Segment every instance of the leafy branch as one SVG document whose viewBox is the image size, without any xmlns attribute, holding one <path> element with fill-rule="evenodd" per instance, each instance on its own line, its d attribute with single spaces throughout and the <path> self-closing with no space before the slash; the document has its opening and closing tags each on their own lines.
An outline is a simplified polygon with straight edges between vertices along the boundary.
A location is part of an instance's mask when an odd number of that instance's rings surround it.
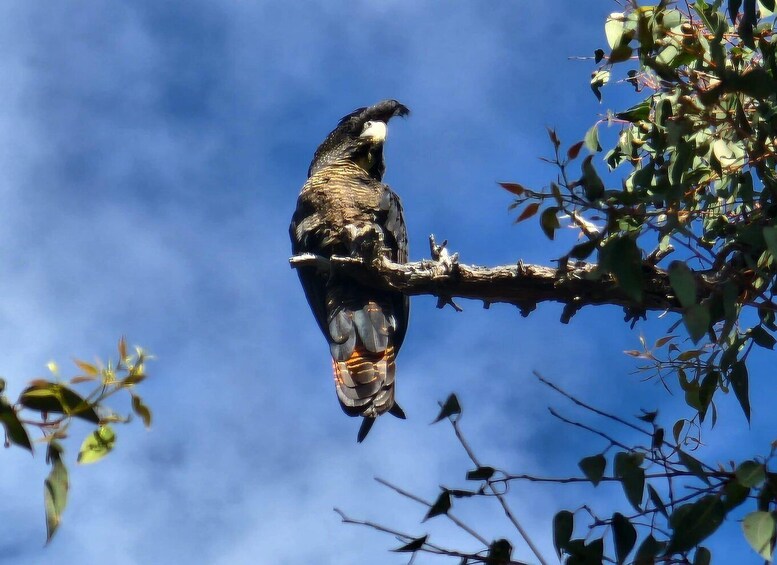
<svg viewBox="0 0 777 565">
<path fill-rule="evenodd" d="M 146 378 L 145 365 L 149 357 L 140 347 L 129 353 L 126 342 L 122 336 L 118 344 L 118 357 L 116 361 L 91 363 L 77 359 L 73 361 L 79 372 L 65 383 L 59 377 L 59 369 L 54 362 L 48 364 L 54 380 L 34 379 L 21 393 L 17 401 L 12 405 L 4 394 L 5 382 L 0 380 L 0 419 L 5 429 L 5 447 L 15 445 L 34 453 L 34 442 L 46 445 L 46 461 L 52 468 L 44 484 L 44 498 L 48 544 L 61 523 L 61 516 L 67 504 L 69 485 L 69 476 L 65 460 L 65 448 L 63 442 L 68 436 L 76 419 L 93 427 L 81 444 L 77 458 L 77 463 L 86 464 L 97 462 L 113 450 L 117 437 L 112 424 L 131 422 L 132 416 L 122 416 L 104 404 L 108 399 L 122 392 L 129 394 L 133 413 L 142 420 L 146 428 L 151 427 L 152 417 L 151 411 L 134 389 Z M 78 393 L 72 386 L 84 387 L 88 383 L 95 385 L 85 396 Z M 36 430 L 39 437 L 33 441 L 30 437 Z"/>
</svg>

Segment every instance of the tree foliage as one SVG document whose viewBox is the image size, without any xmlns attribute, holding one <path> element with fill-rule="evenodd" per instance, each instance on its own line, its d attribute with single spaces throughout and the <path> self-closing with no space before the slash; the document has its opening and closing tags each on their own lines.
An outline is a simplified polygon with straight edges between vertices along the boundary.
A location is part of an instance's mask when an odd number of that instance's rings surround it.
<svg viewBox="0 0 777 565">
<path fill-rule="evenodd" d="M 644 375 L 681 387 L 691 415 L 674 422 L 662 422 L 657 412 L 645 412 L 637 421 L 609 414 L 539 378 L 592 415 L 609 419 L 611 426 L 601 427 L 552 414 L 571 426 L 599 436 L 607 445 L 579 461 L 579 476 L 548 478 L 512 474 L 477 461 L 460 430 L 461 404 L 454 396 L 446 401 L 437 420 L 448 419 L 475 466 L 463 479 L 478 482 L 477 488 L 445 489 L 436 502 L 428 502 L 428 516 L 451 516 L 461 498 L 496 497 L 510 517 L 503 494 L 511 481 L 619 483 L 632 512 L 598 516 L 585 505 L 556 513 L 552 534 L 558 555 L 568 564 L 613 563 L 710 563 L 713 556 L 706 543 L 726 520 L 740 520 L 745 541 L 764 559 L 770 560 L 777 536 L 777 473 L 774 462 L 777 441 L 747 460 L 722 464 L 699 460 L 702 424 L 716 426 L 720 394 L 733 394 L 748 422 L 751 418 L 750 357 L 757 348 L 772 350 L 777 342 L 777 171 L 777 36 L 774 32 L 774 0 L 705 1 L 690 3 L 660 2 L 652 7 L 629 4 L 623 12 L 610 14 L 605 23 L 606 49 L 596 49 L 590 88 L 599 101 L 612 82 L 635 89 L 637 103 L 620 111 L 608 111 L 579 141 L 566 148 L 555 131 L 549 130 L 553 153 L 547 160 L 558 170 L 555 180 L 540 190 L 515 182 L 500 183 L 512 196 L 517 223 L 536 218 L 543 233 L 552 240 L 561 226 L 575 227 L 580 239 L 562 255 L 556 277 L 560 280 L 582 261 L 595 261 L 594 267 L 580 271 L 590 281 L 614 281 L 631 304 L 626 308 L 632 320 L 645 315 L 655 280 L 668 280 L 664 299 L 676 305 L 677 321 L 654 343 L 629 352 Z M 513 563 L 510 542 L 474 535 L 483 549 L 470 552 L 437 547 L 430 536 L 399 534 L 405 544 L 399 551 L 437 553 L 457 558 L 462 563 Z M 632 446 L 615 439 L 610 427 L 633 430 L 644 440 Z M 620 128 L 612 147 L 603 148 L 599 129 L 604 125 Z M 534 549 L 516 520 L 517 533 Z"/>
<path fill-rule="evenodd" d="M 77 463 L 87 464 L 99 461 L 111 452 L 116 442 L 115 424 L 131 422 L 132 417 L 119 415 L 106 405 L 106 400 L 118 393 L 125 392 L 130 395 L 132 411 L 149 428 L 153 415 L 136 391 L 136 386 L 146 378 L 145 364 L 149 357 L 140 347 L 129 353 L 125 339 L 121 338 L 118 344 L 118 359 L 94 364 L 78 359 L 73 360 L 79 372 L 70 379 L 62 380 L 58 366 L 52 362 L 48 366 L 53 378 L 32 380 L 13 405 L 5 395 L 5 382 L 0 379 L 0 420 L 4 426 L 6 448 L 14 445 L 34 453 L 34 443 L 45 444 L 46 460 L 51 469 L 44 483 L 44 502 L 48 543 L 59 527 L 68 498 L 69 477 L 65 456 L 65 445 L 72 428 L 82 434 L 82 426 L 76 426 L 76 421 L 88 424 L 88 430 L 77 455 Z M 76 389 L 93 386 L 87 394 L 80 394 Z"/>
</svg>

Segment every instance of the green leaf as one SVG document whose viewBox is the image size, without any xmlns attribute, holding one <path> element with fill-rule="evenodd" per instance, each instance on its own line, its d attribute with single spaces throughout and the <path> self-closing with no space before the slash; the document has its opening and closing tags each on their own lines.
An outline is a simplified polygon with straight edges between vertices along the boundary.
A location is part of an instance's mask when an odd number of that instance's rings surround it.
<svg viewBox="0 0 777 565">
<path fill-rule="evenodd" d="M 32 453 L 33 449 L 32 445 L 24 425 L 20 422 L 16 410 L 10 405 L 5 397 L 0 396 L 0 422 L 2 422 L 7 437 L 10 442 L 26 449 Z"/>
<path fill-rule="evenodd" d="M 755 326 L 749 330 L 750 336 L 757 345 L 766 349 L 773 350 L 777 340 L 765 329 L 761 326 Z"/>
<path fill-rule="evenodd" d="M 98 461 L 107 455 L 113 449 L 116 439 L 115 431 L 107 424 L 101 426 L 87 437 L 82 444 L 77 459 L 78 463 L 85 464 L 93 463 Z"/>
<path fill-rule="evenodd" d="M 710 484 L 709 478 L 703 468 L 701 462 L 680 449 L 678 449 L 677 454 L 682 464 L 695 476 L 708 484 Z"/>
<path fill-rule="evenodd" d="M 21 393 L 19 401 L 24 407 L 41 412 L 49 412 L 61 413 L 83 419 L 93 423 L 99 423 L 100 419 L 93 406 L 75 392 L 62 384 L 40 381 L 32 384 Z"/>
<path fill-rule="evenodd" d="M 629 45 L 623 44 L 613 48 L 613 49 L 608 59 L 608 63 L 613 64 L 629 60 L 632 56 L 633 50 Z"/>
<path fill-rule="evenodd" d="M 689 335 L 696 344 L 705 336 L 710 326 L 711 320 L 711 316 L 708 307 L 702 304 L 695 304 L 685 309 L 683 316 L 683 321 Z"/>
<path fill-rule="evenodd" d="M 432 423 L 436 423 L 444 419 L 461 413 L 461 407 L 458 400 L 456 395 L 452 393 L 446 400 L 441 409 L 441 410 L 436 418 Z"/>
<path fill-rule="evenodd" d="M 607 17 L 605 25 L 605 33 L 609 47 L 612 49 L 620 44 L 623 35 L 625 15 L 617 13 L 619 14 L 612 14 Z"/>
<path fill-rule="evenodd" d="M 599 142 L 598 133 L 598 128 L 599 122 L 596 122 L 586 133 L 584 139 L 584 143 L 586 148 L 592 153 L 599 152 L 603 150 Z"/>
<path fill-rule="evenodd" d="M 615 113 L 616 118 L 634 123 L 637 122 L 648 120 L 650 116 L 650 103 L 646 100 L 622 112 Z"/>
<path fill-rule="evenodd" d="M 451 507 L 451 498 L 450 494 L 447 490 L 443 489 L 437 499 L 431 507 L 422 521 L 423 522 L 433 517 L 447 513 Z"/>
<path fill-rule="evenodd" d="M 545 234 L 550 240 L 554 240 L 555 230 L 560 227 L 560 224 L 557 215 L 559 208 L 554 206 L 555 207 L 550 207 L 544 210 L 540 217 L 540 222 L 541 228 Z"/>
<path fill-rule="evenodd" d="M 600 88 L 609 81 L 610 77 L 610 71 L 602 69 L 593 73 L 590 83 L 591 88 L 597 98 L 597 100 L 601 102 L 601 93 Z"/>
<path fill-rule="evenodd" d="M 69 485 L 67 469 L 61 459 L 57 458 L 52 462 L 52 467 L 50 472 L 44 483 L 44 505 L 46 517 L 47 535 L 46 543 L 50 542 L 61 522 L 61 515 L 65 508 L 67 503 Z"/>
<path fill-rule="evenodd" d="M 150 428 L 152 421 L 152 415 L 150 410 L 148 407 L 139 396 L 132 394 L 132 408 L 135 413 L 141 418 L 146 428 Z"/>
<path fill-rule="evenodd" d="M 766 478 L 766 469 L 764 465 L 753 460 L 748 460 L 740 464 L 736 470 L 736 477 L 739 484 L 745 487 L 751 488 L 759 486 Z"/>
<path fill-rule="evenodd" d="M 602 478 L 606 467 L 606 458 L 601 454 L 597 454 L 597 455 L 586 457 L 579 461 L 578 465 L 586 477 L 594 486 L 598 485 Z"/>
<path fill-rule="evenodd" d="M 670 283 L 680 304 L 686 309 L 696 303 L 697 290 L 695 277 L 690 269 L 684 262 L 678 261 L 673 261 L 669 266 L 668 272 Z"/>
<path fill-rule="evenodd" d="M 738 359 L 733 365 L 729 374 L 729 381 L 737 399 L 740 404 L 748 422 L 750 421 L 749 382 L 748 371 L 744 361 Z"/>
<path fill-rule="evenodd" d="M 673 530 L 667 550 L 667 554 L 681 553 L 692 549 L 717 530 L 725 518 L 725 508 L 718 495 L 706 495 L 695 502 L 686 504 L 679 507 L 670 515 L 669 524 Z"/>
<path fill-rule="evenodd" d="M 593 156 L 589 155 L 584 160 L 582 164 L 582 176 L 579 181 L 584 190 L 586 198 L 590 201 L 600 198 L 604 193 L 604 186 L 603 182 L 597 173 L 592 163 Z"/>
<path fill-rule="evenodd" d="M 633 238 L 628 236 L 620 236 L 609 240 L 600 250 L 599 259 L 600 266 L 614 276 L 622 290 L 632 299 L 638 302 L 642 301 L 642 296 L 644 284 L 643 266 L 641 252 Z"/>
<path fill-rule="evenodd" d="M 574 527 L 574 516 L 572 512 L 566 510 L 562 510 L 555 515 L 553 521 L 553 538 L 554 546 L 559 557 L 561 557 L 563 551 L 567 549 Z"/>
<path fill-rule="evenodd" d="M 729 480 L 724 486 L 722 500 L 727 512 L 737 507 L 747 500 L 750 493 L 750 489 L 741 485 L 738 480 Z"/>
<path fill-rule="evenodd" d="M 476 481 L 488 480 L 494 475 L 495 471 L 494 467 L 486 466 L 481 466 L 474 470 L 467 472 L 466 479 Z"/>
<path fill-rule="evenodd" d="M 710 565 L 711 561 L 711 553 L 706 547 L 699 546 L 696 551 L 694 558 L 693 565 Z"/>
<path fill-rule="evenodd" d="M 771 513 L 762 511 L 754 511 L 747 515 L 742 522 L 742 526 L 745 537 L 750 546 L 764 559 L 768 561 L 772 561 L 773 539 L 777 525 L 774 517 Z"/>
<path fill-rule="evenodd" d="M 771 253 L 773 257 L 777 258 L 777 227 L 772 226 L 768 226 L 763 228 L 763 236 L 768 248 Z"/>
<path fill-rule="evenodd" d="M 427 541 L 428 535 L 423 536 L 412 540 L 410 542 L 398 548 L 391 550 L 394 552 L 415 552 L 422 548 Z"/>
<path fill-rule="evenodd" d="M 625 452 L 620 452 L 615 455 L 614 466 L 616 477 L 620 478 L 625 493 L 628 500 L 637 511 L 641 511 L 641 505 L 644 493 L 645 477 L 644 469 L 640 467 L 643 458 L 636 454 L 632 454 Z"/>
<path fill-rule="evenodd" d="M 634 547 L 637 537 L 637 533 L 635 528 L 626 517 L 619 513 L 614 513 L 612 520 L 612 529 L 615 548 L 616 558 L 619 565 L 625 562 L 628 555 Z"/>
<path fill-rule="evenodd" d="M 581 260 L 585 259 L 590 256 L 593 251 L 597 248 L 597 241 L 593 240 L 590 240 L 573 246 L 569 253 L 569 256 L 575 259 Z"/>
</svg>

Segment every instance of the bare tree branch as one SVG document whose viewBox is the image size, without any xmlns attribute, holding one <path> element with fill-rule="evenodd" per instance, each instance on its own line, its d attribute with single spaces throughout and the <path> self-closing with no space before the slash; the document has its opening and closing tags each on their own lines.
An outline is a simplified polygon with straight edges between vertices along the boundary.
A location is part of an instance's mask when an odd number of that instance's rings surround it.
<svg viewBox="0 0 777 565">
<path fill-rule="evenodd" d="M 439 305 L 449 304 L 454 297 L 483 301 L 487 306 L 493 303 L 506 303 L 518 306 L 524 315 L 528 315 L 541 302 L 557 302 L 577 309 L 589 305 L 612 304 L 633 310 L 680 311 L 681 307 L 674 294 L 666 272 L 646 263 L 644 269 L 643 303 L 637 303 L 621 290 L 610 275 L 598 275 L 594 264 L 579 263 L 560 268 L 522 264 L 485 267 L 459 263 L 455 254 L 451 256 L 443 250 L 442 256 L 435 260 L 424 260 L 401 264 L 392 262 L 384 257 L 371 261 L 353 257 L 335 256 L 327 258 L 311 254 L 302 254 L 290 258 L 291 268 L 314 268 L 321 271 L 336 271 L 370 286 L 401 292 L 408 295 L 432 295 L 439 298 Z"/>
</svg>

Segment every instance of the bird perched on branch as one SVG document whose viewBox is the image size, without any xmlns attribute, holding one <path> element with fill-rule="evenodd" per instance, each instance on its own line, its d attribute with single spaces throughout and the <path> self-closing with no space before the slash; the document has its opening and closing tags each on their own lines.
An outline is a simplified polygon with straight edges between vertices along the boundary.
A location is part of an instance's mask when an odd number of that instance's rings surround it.
<svg viewBox="0 0 777 565">
<path fill-rule="evenodd" d="M 290 227 L 293 254 L 311 253 L 328 258 L 335 255 L 371 258 L 384 253 L 392 262 L 405 263 L 408 255 L 407 237 L 400 198 L 382 180 L 385 170 L 383 151 L 389 119 L 409 114 L 409 109 L 395 100 L 386 100 L 369 107 L 360 108 L 345 116 L 317 149 L 308 171 L 308 178 L 300 193 Z M 404 339 L 408 321 L 409 301 L 402 293 L 379 290 L 362 285 L 335 272 L 323 272 L 304 266 L 298 272 L 306 296 L 318 324 L 329 344 L 333 361 L 335 385 L 339 401 L 346 414 L 364 418 L 357 437 L 359 443 L 365 438 L 377 416 L 387 412 L 404 419 L 404 413 L 395 401 L 395 359 Z"/>
</svg>

